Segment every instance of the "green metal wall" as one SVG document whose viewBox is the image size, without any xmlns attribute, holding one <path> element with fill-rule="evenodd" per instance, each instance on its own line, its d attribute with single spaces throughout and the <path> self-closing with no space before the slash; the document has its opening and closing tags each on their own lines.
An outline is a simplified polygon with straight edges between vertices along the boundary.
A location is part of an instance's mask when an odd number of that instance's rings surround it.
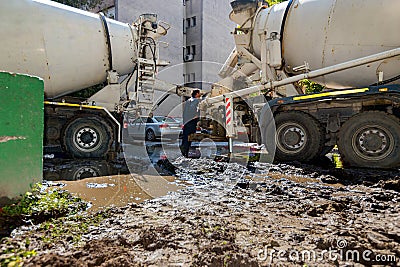
<svg viewBox="0 0 400 267">
<path fill-rule="evenodd" d="M 43 81 L 38 78 L 25 75 L 15 74 L 0 72 L 0 205 L 4 204 L 24 193 L 29 190 L 32 184 L 41 181 L 42 177 L 43 159 L 42 153 L 43 143 L 44 112 L 43 109 L 44 87 Z"/>
</svg>

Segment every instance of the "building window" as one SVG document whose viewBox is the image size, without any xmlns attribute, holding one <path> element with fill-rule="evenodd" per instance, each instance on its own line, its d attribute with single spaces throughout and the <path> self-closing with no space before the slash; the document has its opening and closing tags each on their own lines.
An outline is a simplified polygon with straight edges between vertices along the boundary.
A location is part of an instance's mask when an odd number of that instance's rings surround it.
<svg viewBox="0 0 400 267">
<path fill-rule="evenodd" d="M 186 25 L 185 26 L 186 28 L 190 28 L 191 26 L 191 20 L 192 19 L 188 18 L 186 20 Z"/>
<path fill-rule="evenodd" d="M 185 47 L 183 47 L 183 58 L 184 62 L 193 61 L 195 59 L 196 51 L 196 45 L 189 45 Z"/>
<path fill-rule="evenodd" d="M 188 55 L 190 54 L 195 55 L 196 53 L 196 45 L 190 45 L 192 46 L 187 46 L 183 48 L 183 55 Z"/>
<path fill-rule="evenodd" d="M 187 83 L 191 82 L 191 74 L 184 74 L 184 82 Z"/>
<path fill-rule="evenodd" d="M 190 74 L 186 74 L 182 75 L 184 76 L 184 82 L 186 83 L 195 82 L 195 73 L 188 73 Z"/>
<path fill-rule="evenodd" d="M 188 29 L 187 28 L 195 27 L 197 23 L 196 17 L 190 17 L 192 18 L 188 18 L 184 19 L 184 28 Z"/>
</svg>

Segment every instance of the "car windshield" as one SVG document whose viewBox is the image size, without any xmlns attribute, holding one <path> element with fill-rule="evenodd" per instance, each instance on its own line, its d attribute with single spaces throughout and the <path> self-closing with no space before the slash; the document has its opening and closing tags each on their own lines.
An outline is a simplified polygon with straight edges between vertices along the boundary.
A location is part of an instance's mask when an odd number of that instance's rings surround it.
<svg viewBox="0 0 400 267">
<path fill-rule="evenodd" d="M 153 117 L 159 122 L 163 122 L 172 123 L 176 123 L 176 121 L 172 118 L 160 116 L 155 116 L 157 117 Z"/>
</svg>

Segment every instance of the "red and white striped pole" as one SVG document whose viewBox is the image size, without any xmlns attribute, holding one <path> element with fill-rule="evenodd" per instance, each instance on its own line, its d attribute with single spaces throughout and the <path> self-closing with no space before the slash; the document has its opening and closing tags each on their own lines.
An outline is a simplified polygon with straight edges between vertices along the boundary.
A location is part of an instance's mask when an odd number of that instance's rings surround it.
<svg viewBox="0 0 400 267">
<path fill-rule="evenodd" d="M 233 142 L 232 138 L 234 137 L 234 131 L 233 118 L 234 120 L 233 113 L 233 107 L 232 96 L 230 95 L 226 95 L 225 97 L 224 95 L 225 103 L 225 112 L 226 122 L 225 126 L 226 132 L 226 136 L 228 137 L 229 143 L 229 153 L 232 153 L 233 151 Z"/>
</svg>

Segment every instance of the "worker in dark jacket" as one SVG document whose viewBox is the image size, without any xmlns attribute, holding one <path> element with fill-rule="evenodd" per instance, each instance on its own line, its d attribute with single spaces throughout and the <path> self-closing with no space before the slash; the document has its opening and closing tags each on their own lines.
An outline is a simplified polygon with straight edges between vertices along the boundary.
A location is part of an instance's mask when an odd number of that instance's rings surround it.
<svg viewBox="0 0 400 267">
<path fill-rule="evenodd" d="M 184 105 L 183 116 L 183 122 L 184 124 L 182 138 L 182 152 L 185 157 L 188 157 L 188 154 L 191 143 L 189 140 L 189 135 L 196 132 L 197 124 L 199 120 L 200 113 L 199 108 L 199 104 L 201 95 L 200 90 L 197 89 L 192 91 L 192 97 L 186 101 Z"/>
</svg>

